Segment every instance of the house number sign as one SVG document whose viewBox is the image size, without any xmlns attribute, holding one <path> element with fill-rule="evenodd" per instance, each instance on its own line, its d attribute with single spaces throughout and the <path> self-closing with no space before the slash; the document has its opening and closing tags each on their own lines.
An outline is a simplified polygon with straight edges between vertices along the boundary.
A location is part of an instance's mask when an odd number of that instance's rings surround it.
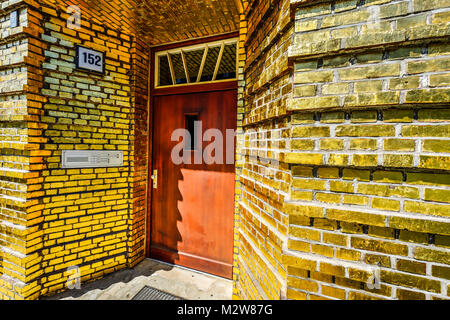
<svg viewBox="0 0 450 320">
<path fill-rule="evenodd" d="M 76 68 L 88 71 L 92 71 L 104 74 L 105 68 L 105 54 L 102 52 L 94 50 L 84 47 L 80 46 L 76 46 Z"/>
</svg>

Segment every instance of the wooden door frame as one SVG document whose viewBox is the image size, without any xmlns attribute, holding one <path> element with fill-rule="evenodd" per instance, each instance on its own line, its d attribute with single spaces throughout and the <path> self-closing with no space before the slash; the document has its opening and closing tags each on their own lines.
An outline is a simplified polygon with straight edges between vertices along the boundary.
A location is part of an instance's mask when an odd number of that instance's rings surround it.
<svg viewBox="0 0 450 320">
<path fill-rule="evenodd" d="M 155 68 L 154 61 L 157 52 L 193 45 L 234 38 L 239 36 L 239 32 L 235 32 L 226 34 L 172 44 L 164 45 L 150 48 L 149 87 L 148 120 L 148 143 L 147 198 L 147 211 L 145 225 L 145 257 L 150 258 L 151 235 L 152 199 L 152 190 L 151 177 L 153 170 L 153 151 L 154 119 L 155 97 L 182 94 L 209 92 L 234 90 L 238 90 L 238 80 L 223 81 L 214 83 L 198 84 L 194 84 L 186 86 L 163 88 L 155 88 Z"/>
</svg>

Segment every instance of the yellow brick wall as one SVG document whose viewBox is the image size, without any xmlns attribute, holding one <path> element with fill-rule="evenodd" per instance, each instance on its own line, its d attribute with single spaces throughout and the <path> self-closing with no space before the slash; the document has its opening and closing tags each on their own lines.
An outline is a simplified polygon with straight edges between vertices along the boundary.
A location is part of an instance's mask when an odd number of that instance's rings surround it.
<svg viewBox="0 0 450 320">
<path fill-rule="evenodd" d="M 243 131 L 244 107 L 245 101 L 244 97 L 245 89 L 245 75 L 244 70 L 246 58 L 245 42 L 247 30 L 247 23 L 244 12 L 248 5 L 248 1 L 238 1 L 238 10 L 240 19 L 239 30 L 238 53 L 238 72 L 237 121 L 236 148 L 235 167 L 235 199 L 233 239 L 233 284 L 234 282 L 232 298 L 237 300 L 241 298 L 240 296 L 239 281 L 241 273 L 238 260 L 240 255 L 240 236 L 239 229 L 241 218 L 241 212 L 239 207 L 239 203 L 242 197 L 240 177 L 242 173 L 244 158 L 242 153 L 245 142 Z"/>
<path fill-rule="evenodd" d="M 65 288 L 68 267 L 79 266 L 83 281 L 93 280 L 126 266 L 128 254 L 133 253 L 129 246 L 134 246 L 138 237 L 132 236 L 135 232 L 131 228 L 133 220 L 134 156 L 134 99 L 132 85 L 133 62 L 132 57 L 133 41 L 129 35 L 84 20 L 80 31 L 66 28 L 67 15 L 42 6 L 44 31 L 41 37 L 46 59 L 43 65 L 44 77 L 44 86 L 40 93 L 47 98 L 42 107 L 41 121 L 47 125 L 43 134 L 46 140 L 42 147 L 45 154 L 42 187 L 43 243 L 41 268 L 44 273 L 40 279 L 41 293 L 46 294 Z M 124 166 L 119 168 L 61 169 L 61 150 L 113 150 L 124 151 Z M 74 57 L 74 44 L 80 44 L 106 53 L 106 75 L 100 76 L 75 70 Z M 143 257 L 143 244 L 141 239 L 140 248 L 134 248 Z M 135 256 L 132 263 L 140 258 Z"/>
<path fill-rule="evenodd" d="M 338 299 L 448 299 L 450 274 L 450 178 L 449 167 L 450 151 L 448 147 L 450 114 L 449 105 L 449 52 L 448 41 L 449 1 L 391 0 L 369 1 L 352 0 L 320 2 L 306 1 L 291 1 L 286 19 L 273 13 L 280 9 L 278 1 L 271 2 L 272 10 L 257 1 L 251 2 L 245 18 L 255 31 L 248 33 L 246 43 L 245 131 L 249 133 L 246 140 L 244 169 L 241 177 L 242 191 L 240 233 L 247 235 L 241 239 L 239 291 L 241 298 Z M 263 161 L 277 154 L 275 148 L 279 150 L 281 162 L 276 166 L 269 166 Z M 276 263 L 281 285 L 274 287 L 270 279 Z M 375 274 L 381 286 L 373 288 L 369 280 Z M 280 288 L 280 296 L 269 295 L 267 288 Z M 276 22 L 269 20 L 276 15 Z"/>
<path fill-rule="evenodd" d="M 3 9 L 0 14 L 0 74 L 0 207 L 0 299 L 20 299 L 24 296 L 23 292 L 27 290 L 26 279 L 29 272 L 26 267 L 30 260 L 27 256 L 29 232 L 27 228 L 27 190 L 28 171 L 30 167 L 30 142 L 29 134 L 31 130 L 28 125 L 28 105 L 27 88 L 29 64 L 27 58 L 30 54 L 30 42 L 28 38 L 28 33 L 29 16 L 26 5 L 21 1 L 11 2 L 1 1 L 0 5 Z M 19 26 L 11 28 L 10 23 L 11 16 L 16 10 L 18 14 Z"/>
<path fill-rule="evenodd" d="M 44 295 L 67 289 L 66 283 L 71 273 L 68 268 L 79 267 L 82 282 L 91 281 L 122 268 L 133 266 L 144 258 L 145 251 L 145 235 L 147 152 L 148 46 L 126 34 L 83 19 L 80 30 L 67 27 L 68 15 L 63 11 L 31 1 L 12 4 L 11 9 L 21 8 L 21 27 L 11 30 L 2 43 L 1 60 L 2 156 L 1 242 L 0 297 L 4 299 L 34 299 Z M 119 168 L 65 169 L 61 168 L 61 154 L 63 150 L 118 150 L 124 152 L 124 166 Z M 106 72 L 104 76 L 75 70 L 75 47 L 77 43 L 106 53 Z M 9 21 L 5 15 L 5 30 Z M 135 150 L 140 153 L 135 158 Z"/>
<path fill-rule="evenodd" d="M 449 299 L 450 253 L 449 92 L 448 1 L 392 0 L 363 1 L 351 0 L 327 2 L 283 0 L 269 1 L 242 1 L 239 56 L 238 127 L 242 132 L 238 135 L 233 298 L 241 299 Z M 0 40 L 1 193 L 0 204 L 0 299 L 33 299 L 65 289 L 70 267 L 79 265 L 83 281 L 91 281 L 122 268 L 133 266 L 143 258 L 145 243 L 147 160 L 148 49 L 146 44 L 125 33 L 85 19 L 80 30 L 67 29 L 65 12 L 31 0 L 11 2 L 3 6 L 0 22 L 7 31 Z M 104 169 L 61 169 L 61 151 L 71 149 L 124 150 L 125 167 Z M 107 53 L 107 74 L 103 77 L 74 70 L 74 44 L 83 44 Z M 21 9 L 21 26 L 12 30 L 7 27 L 10 11 Z M 380 288 L 371 289 L 367 282 L 374 272 L 379 272 Z"/>
<path fill-rule="evenodd" d="M 306 3 L 295 8 L 295 37 L 288 56 L 293 62 L 293 97 L 288 102 L 288 109 L 291 113 L 288 151 L 284 155 L 284 162 L 291 164 L 292 183 L 284 209 L 289 216 L 289 237 L 284 261 L 287 267 L 287 298 L 293 299 L 448 299 L 450 226 L 449 123 L 449 54 L 447 42 L 449 9 L 446 1 L 384 1 L 340 1 L 318 4 Z M 379 272 L 380 287 L 371 289 L 367 283 L 373 272 Z"/>
<path fill-rule="evenodd" d="M 292 86 L 289 75 L 290 69 L 287 59 L 287 51 L 292 43 L 293 24 L 290 19 L 289 1 L 274 1 L 272 7 L 268 7 L 266 1 L 249 1 L 242 16 L 246 25 L 244 39 L 245 58 L 244 73 L 245 81 L 244 100 L 245 116 L 243 121 L 244 127 L 244 144 L 241 151 L 243 158 L 243 167 L 240 179 L 242 196 L 238 203 L 240 212 L 239 229 L 239 255 L 237 259 L 239 270 L 239 277 L 235 282 L 236 297 L 243 299 L 281 299 L 285 291 L 285 269 L 282 263 L 283 242 L 286 243 L 288 217 L 282 210 L 284 199 L 289 191 L 289 167 L 284 164 L 276 165 L 281 149 L 285 149 L 284 138 L 288 123 L 286 119 L 286 103 L 291 94 Z"/>
</svg>

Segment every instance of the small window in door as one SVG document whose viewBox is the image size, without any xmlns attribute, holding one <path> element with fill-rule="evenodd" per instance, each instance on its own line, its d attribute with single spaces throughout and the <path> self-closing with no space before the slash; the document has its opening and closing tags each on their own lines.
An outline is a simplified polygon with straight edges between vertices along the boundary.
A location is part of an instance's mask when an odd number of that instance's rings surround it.
<svg viewBox="0 0 450 320">
<path fill-rule="evenodd" d="M 185 115 L 186 129 L 189 134 L 189 136 L 185 139 L 186 143 L 185 150 L 188 151 L 197 151 L 199 148 L 198 142 L 197 132 L 200 130 L 196 130 L 196 126 L 198 126 L 199 122 L 199 118 L 198 114 L 187 114 Z"/>
</svg>

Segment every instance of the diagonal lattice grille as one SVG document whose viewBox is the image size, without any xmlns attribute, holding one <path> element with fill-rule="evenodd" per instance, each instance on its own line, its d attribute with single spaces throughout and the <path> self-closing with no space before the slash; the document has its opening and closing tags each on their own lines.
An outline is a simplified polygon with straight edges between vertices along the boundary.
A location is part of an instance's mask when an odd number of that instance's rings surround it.
<svg viewBox="0 0 450 320">
<path fill-rule="evenodd" d="M 136 296 L 134 296 L 132 300 L 184 300 L 184 299 L 159 290 L 151 287 L 146 286 L 138 292 Z"/>
</svg>

